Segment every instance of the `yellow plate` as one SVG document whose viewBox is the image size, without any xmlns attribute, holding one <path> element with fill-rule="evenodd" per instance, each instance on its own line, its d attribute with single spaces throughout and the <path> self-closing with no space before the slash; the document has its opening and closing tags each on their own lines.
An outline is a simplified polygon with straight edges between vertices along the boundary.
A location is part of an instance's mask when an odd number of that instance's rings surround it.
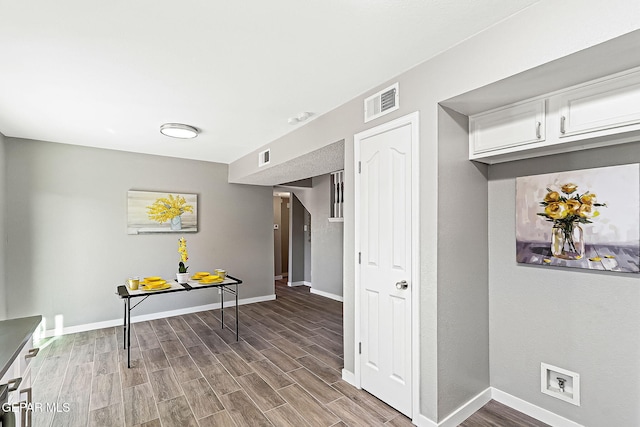
<svg viewBox="0 0 640 427">
<path fill-rule="evenodd" d="M 145 277 L 144 280 L 145 281 L 147 282 L 156 281 L 162 280 L 162 277 L 158 276 L 152 276 L 150 277 Z"/>
<path fill-rule="evenodd" d="M 160 286 L 150 285 L 152 286 L 148 285 L 142 287 L 142 290 L 147 291 L 154 291 L 165 290 L 171 288 L 171 285 L 165 282 L 166 283 Z"/>
<path fill-rule="evenodd" d="M 161 281 L 156 281 L 148 283 L 145 284 L 145 287 L 149 289 L 154 289 L 156 288 L 163 287 L 168 283 L 164 280 L 159 280 Z"/>
<path fill-rule="evenodd" d="M 196 272 L 193 276 L 208 276 L 211 274 L 208 272 Z"/>
<path fill-rule="evenodd" d="M 218 283 L 223 281 L 223 279 L 218 276 L 208 276 L 200 280 L 200 283 L 206 284 L 209 283 Z"/>
</svg>

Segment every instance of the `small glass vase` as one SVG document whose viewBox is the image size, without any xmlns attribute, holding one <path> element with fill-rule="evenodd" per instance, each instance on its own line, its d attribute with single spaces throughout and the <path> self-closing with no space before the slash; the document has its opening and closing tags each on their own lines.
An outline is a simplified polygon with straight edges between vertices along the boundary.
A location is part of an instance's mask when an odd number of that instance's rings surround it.
<svg viewBox="0 0 640 427">
<path fill-rule="evenodd" d="M 583 258 L 585 253 L 585 246 L 583 230 L 578 223 L 571 223 L 567 225 L 557 225 L 552 228 L 551 247 L 552 256 L 562 259 L 571 260 L 578 260 Z"/>
</svg>

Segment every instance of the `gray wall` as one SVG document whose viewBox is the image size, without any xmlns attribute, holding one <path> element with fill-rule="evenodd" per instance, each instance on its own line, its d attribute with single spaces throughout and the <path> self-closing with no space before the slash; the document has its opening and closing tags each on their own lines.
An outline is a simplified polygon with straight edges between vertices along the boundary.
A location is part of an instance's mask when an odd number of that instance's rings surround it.
<svg viewBox="0 0 640 427">
<path fill-rule="evenodd" d="M 5 139 L 4 135 L 0 133 L 0 240 L 0 320 L 6 319 L 6 272 L 5 268 L 6 234 L 6 212 L 7 208 L 6 197 L 6 160 Z"/>
<path fill-rule="evenodd" d="M 455 260 L 456 268 L 450 265 L 438 269 L 438 395 L 438 413 L 449 413 L 455 410 L 461 402 L 468 401 L 489 386 L 489 319 L 487 229 L 487 166 L 468 162 L 468 117 L 441 107 L 439 112 L 438 131 L 439 146 L 438 157 L 440 171 L 438 194 L 438 218 L 447 218 L 438 229 L 438 257 L 443 260 Z"/>
<path fill-rule="evenodd" d="M 439 103 L 474 90 L 524 74 L 520 84 L 507 91 L 489 91 L 472 105 L 460 105 L 478 110 L 498 99 L 532 96 L 573 84 L 628 67 L 633 59 L 639 66 L 637 54 L 621 55 L 612 49 L 613 56 L 597 55 L 620 41 L 614 38 L 630 33 L 621 42 L 637 46 L 639 37 L 640 9 L 634 0 L 615 0 L 607 3 L 596 0 L 542 0 L 523 11 L 368 92 L 269 144 L 274 167 L 340 140 L 345 140 L 344 303 L 344 362 L 346 371 L 353 372 L 355 362 L 354 319 L 355 254 L 353 196 L 353 134 L 415 111 L 420 111 L 420 237 L 420 367 L 420 414 L 433 421 L 443 420 L 451 412 L 447 409 L 467 403 L 465 399 L 486 377 L 486 363 L 466 365 L 476 370 L 467 379 L 455 375 L 455 386 L 463 392 L 450 392 L 454 384 L 438 385 L 453 368 L 456 356 L 451 350 L 474 352 L 476 340 L 460 332 L 461 325 L 455 319 L 459 313 L 448 304 L 439 308 L 439 299 L 451 301 L 469 284 L 468 277 L 463 271 L 449 275 L 448 271 L 460 269 L 460 258 L 450 256 L 439 241 L 445 230 L 461 227 L 457 233 L 475 235 L 478 225 L 470 221 L 460 224 L 457 217 L 443 214 L 437 205 L 441 198 L 456 194 L 439 193 L 475 184 L 476 175 L 467 170 L 460 176 L 441 170 L 446 164 L 464 161 L 464 149 L 441 156 L 438 151 L 448 149 L 438 138 Z M 367 124 L 363 123 L 363 99 L 397 80 L 400 84 L 400 109 Z M 256 173 L 255 157 L 261 148 L 230 165 L 229 177 L 233 180 Z M 466 307 L 468 320 L 486 313 L 486 303 Z M 474 285 L 472 291 L 482 294 L 481 286 Z M 443 175 L 454 181 L 442 183 Z M 451 296 L 447 296 L 447 286 L 453 289 Z M 567 61 L 557 62 L 568 55 L 572 55 Z M 601 49 L 598 44 L 608 41 L 607 45 Z M 480 354 L 484 357 L 486 342 Z M 450 348 L 439 352 L 439 346 Z M 445 402 L 439 404 L 442 392 Z M 450 322 L 457 326 L 450 330 Z"/>
<path fill-rule="evenodd" d="M 273 295 L 273 197 L 271 188 L 227 184 L 227 165 L 26 140 L 8 138 L 6 155 L 8 188 L 7 195 L 7 223 L 8 239 L 7 264 L 8 282 L 7 297 L 9 318 L 42 314 L 47 322 L 47 328 L 53 328 L 53 316 L 63 313 L 65 327 L 121 318 L 122 302 L 114 295 L 115 287 L 129 275 L 174 277 L 178 263 L 177 242 L 180 234 L 126 235 L 127 205 L 127 189 L 198 193 L 199 232 L 184 235 L 188 242 L 190 272 L 222 267 L 245 282 L 239 289 L 240 299 Z M 218 301 L 216 292 L 199 291 L 151 298 L 134 310 L 135 315 L 202 305 Z"/>
<path fill-rule="evenodd" d="M 343 248 L 344 244 L 343 233 L 343 223 L 328 221 L 331 211 L 330 197 L 331 193 L 331 175 L 324 175 L 319 177 L 314 177 L 312 181 L 311 202 L 313 206 L 312 215 L 312 277 L 313 289 L 341 297 L 343 296 Z"/>
<path fill-rule="evenodd" d="M 303 231 L 305 220 L 305 208 L 298 198 L 292 193 L 290 200 L 290 210 L 289 239 L 290 243 L 289 250 L 289 282 L 301 282 L 305 280 L 305 235 Z"/>
<path fill-rule="evenodd" d="M 311 263 L 312 257 L 312 243 L 311 236 L 312 232 L 311 223 L 312 220 L 310 212 L 305 208 L 304 217 L 303 235 L 304 243 L 304 281 L 308 283 L 312 283 L 312 267 Z"/>
<path fill-rule="evenodd" d="M 491 384 L 501 390 L 587 426 L 640 426 L 640 342 L 639 338 L 640 312 L 640 275 L 561 268 L 544 268 L 515 263 L 515 177 L 561 171 L 640 162 L 640 143 L 624 145 L 491 166 L 489 170 L 489 253 Z M 540 393 L 540 362 L 547 363 L 576 372 L 581 375 L 582 397 L 581 407 L 577 407 Z M 588 243 L 588 229 L 585 225 L 585 235 Z"/>
</svg>

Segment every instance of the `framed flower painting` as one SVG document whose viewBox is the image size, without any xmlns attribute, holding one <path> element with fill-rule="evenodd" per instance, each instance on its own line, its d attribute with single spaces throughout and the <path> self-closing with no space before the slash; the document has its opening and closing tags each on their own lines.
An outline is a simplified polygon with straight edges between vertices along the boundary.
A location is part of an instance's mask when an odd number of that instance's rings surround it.
<svg viewBox="0 0 640 427">
<path fill-rule="evenodd" d="M 193 194 L 134 191 L 128 191 L 127 196 L 128 205 L 127 218 L 127 233 L 132 234 L 197 232 L 197 195 Z"/>
<path fill-rule="evenodd" d="M 516 261 L 521 263 L 622 272 L 640 272 L 640 164 L 630 164 L 522 177 L 516 178 Z"/>
</svg>

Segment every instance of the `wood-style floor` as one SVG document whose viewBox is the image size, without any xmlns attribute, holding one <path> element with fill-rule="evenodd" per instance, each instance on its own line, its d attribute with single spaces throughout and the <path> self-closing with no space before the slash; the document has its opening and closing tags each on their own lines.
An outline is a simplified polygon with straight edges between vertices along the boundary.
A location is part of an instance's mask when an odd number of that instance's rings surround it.
<svg viewBox="0 0 640 427">
<path fill-rule="evenodd" d="M 218 310 L 209 311 L 133 324 L 132 332 L 131 369 L 127 369 L 122 326 L 62 336 L 40 343 L 41 351 L 32 363 L 33 401 L 48 405 L 48 410 L 33 412 L 33 426 L 139 426 L 152 427 L 195 426 L 370 426 L 411 426 L 410 420 L 364 391 L 356 389 L 340 379 L 343 365 L 342 304 L 310 293 L 307 287 L 289 288 L 281 282 L 276 285 L 277 300 L 240 307 L 240 342 L 235 342 L 235 333 L 221 327 Z M 461 425 L 465 427 L 513 426 L 536 427 L 545 425 L 495 402 L 491 402 Z M 225 313 L 225 322 L 235 327 L 235 320 L 228 309 Z"/>
</svg>

